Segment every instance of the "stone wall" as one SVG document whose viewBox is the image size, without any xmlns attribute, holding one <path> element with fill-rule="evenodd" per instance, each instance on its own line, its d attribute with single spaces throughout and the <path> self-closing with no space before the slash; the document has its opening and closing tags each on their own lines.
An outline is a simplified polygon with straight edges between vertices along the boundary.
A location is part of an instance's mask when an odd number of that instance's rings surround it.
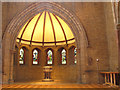
<svg viewBox="0 0 120 90">
<path fill-rule="evenodd" d="M 117 27 L 118 31 L 117 29 L 118 35 L 118 48 L 119 46 L 118 53 L 118 58 L 119 62 L 118 60 L 119 69 L 118 69 L 120 73 L 120 24 L 118 24 Z"/>
<path fill-rule="evenodd" d="M 119 9 L 118 14 L 118 27 L 117 25 L 118 29 L 118 33 L 119 37 L 118 35 L 119 43 L 119 55 L 118 53 L 119 59 L 119 72 L 120 70 L 120 0 L 119 2 L 118 6 L 119 4 L 119 8 L 118 11 Z"/>
<path fill-rule="evenodd" d="M 70 49 L 73 48 L 74 50 L 73 45 L 75 48 L 75 44 L 71 44 L 67 46 L 59 46 L 43 47 L 37 46 L 21 45 L 17 44 L 15 56 L 14 63 L 14 78 L 15 82 L 32 81 L 38 81 L 36 82 L 42 81 L 43 77 L 44 79 L 43 66 L 47 65 L 46 64 L 47 57 L 46 52 L 47 54 L 46 50 L 49 48 L 51 48 L 53 51 L 53 70 L 52 75 L 51 75 L 54 80 L 54 81 L 59 82 L 72 82 L 76 83 L 77 81 L 77 71 L 76 73 L 77 67 L 76 69 L 77 65 L 73 63 L 74 56 L 74 52 Z M 32 65 L 32 51 L 35 47 L 36 48 L 40 50 L 39 57 L 39 64 L 37 65 Z M 62 65 L 59 63 L 61 60 L 61 56 L 59 55 L 62 53 L 58 50 L 64 47 L 66 49 L 67 53 L 67 63 L 66 65 Z M 19 62 L 19 51 L 21 47 L 25 47 L 26 48 L 25 51 L 25 63 L 24 65 L 20 65 Z M 73 52 L 73 56 L 72 57 L 68 56 L 70 52 L 71 55 Z"/>
<path fill-rule="evenodd" d="M 0 1 L 0 84 L 2 84 L 2 3 Z M 0 90 L 2 87 L 2 85 L 0 85 Z"/>
<path fill-rule="evenodd" d="M 120 2 L 119 0 L 118 7 L 118 23 L 120 23 Z"/>
<path fill-rule="evenodd" d="M 81 22 L 85 30 L 86 34 L 87 38 L 88 36 L 89 45 L 87 49 L 86 47 L 86 56 L 85 54 L 86 59 L 80 61 L 86 63 L 81 63 L 81 66 L 84 67 L 81 71 L 84 70 L 84 74 L 83 72 L 82 75 L 83 80 L 84 78 L 84 83 L 98 83 L 98 79 L 103 77 L 101 76 L 99 77 L 97 68 L 97 64 L 96 59 L 99 59 L 99 70 L 102 71 L 106 71 L 113 70 L 111 71 L 117 70 L 118 58 L 117 58 L 118 56 L 116 52 L 117 48 L 118 48 L 116 45 L 116 34 L 112 17 L 112 12 L 110 11 L 111 9 L 110 3 L 87 3 L 79 2 L 75 3 L 75 2 L 70 3 L 60 2 L 61 3 L 56 3 L 58 4 L 65 8 L 73 14 L 75 14 L 80 22 Z M 3 35 L 5 31 L 7 26 L 10 22 L 14 16 L 21 12 L 31 4 L 32 3 L 3 3 L 2 8 L 2 27 Z M 9 72 L 9 69 L 5 67 L 10 66 L 7 64 L 3 64 L 5 69 L 5 76 L 4 81 L 8 82 L 7 81 L 9 77 L 9 73 L 7 73 L 7 71 Z M 61 69 L 61 70 L 65 68 L 66 69 L 69 67 L 68 72 L 68 74 L 65 74 L 67 75 L 62 77 L 66 77 L 73 72 L 70 71 L 73 70 L 75 66 L 71 66 L 66 67 L 62 66 Z M 10 49 L 8 45 L 7 49 L 6 47 L 4 48 L 3 46 L 3 58 L 6 57 L 10 57 L 9 55 L 5 55 L 5 50 L 9 50 Z M 58 75 L 64 75 L 58 72 L 57 73 L 57 68 L 59 68 L 61 68 L 56 66 L 56 72 Z M 29 77 L 30 78 L 31 78 L 29 74 L 24 75 Z M 54 76 L 55 79 L 59 78 L 60 77 Z M 78 33 L 77 35 L 78 39 L 80 36 Z M 69 78 L 69 81 L 72 76 L 73 77 L 72 74 Z M 18 81 L 22 79 L 18 77 Z M 28 70 L 28 72 L 33 73 L 33 72 Z M 7 61 L 7 59 L 2 59 L 5 61 Z M 7 40 L 8 43 L 11 41 Z M 19 71 L 20 69 L 20 67 L 18 67 Z M 77 73 L 81 74 L 82 73 L 77 72 Z M 77 74 L 76 76 L 74 75 L 75 76 L 74 78 L 76 78 Z M 80 52 L 78 53 L 82 53 L 84 52 Z M 72 70 L 69 71 L 69 68 L 70 69 Z M 38 72 L 35 73 L 39 73 L 39 70 Z M 37 67 L 37 68 L 41 69 L 38 67 Z M 79 81 L 79 80 L 80 79 L 76 80 Z M 83 45 L 82 47 L 84 47 Z M 17 70 L 17 68 L 15 69 Z M 63 71 L 62 73 L 64 73 Z M 94 74 L 94 78 L 93 76 Z M 27 77 L 26 78 L 27 80 Z"/>
<path fill-rule="evenodd" d="M 108 48 L 109 54 L 108 52 L 109 56 L 110 70 L 111 71 L 118 71 L 118 45 L 117 42 L 118 44 L 117 39 L 117 30 L 116 26 L 117 28 L 115 20 L 115 16 L 112 15 L 114 15 L 113 12 L 114 12 L 112 6 L 111 8 L 112 4 L 113 3 L 105 3 L 105 10 L 106 14 L 105 15 L 106 19 L 105 23 L 106 21 L 106 30 L 107 36 Z"/>
</svg>

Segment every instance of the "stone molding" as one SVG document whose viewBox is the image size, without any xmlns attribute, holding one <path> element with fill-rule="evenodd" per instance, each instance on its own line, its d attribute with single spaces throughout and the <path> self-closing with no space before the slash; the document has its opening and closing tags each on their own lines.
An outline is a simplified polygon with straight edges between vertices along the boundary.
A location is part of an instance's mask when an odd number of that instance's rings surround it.
<svg viewBox="0 0 120 90">
<path fill-rule="evenodd" d="M 11 50 L 10 48 L 10 53 L 12 54 L 16 53 L 16 50 Z"/>
<path fill-rule="evenodd" d="M 117 30 L 119 30 L 120 32 L 120 24 L 117 25 Z"/>
</svg>

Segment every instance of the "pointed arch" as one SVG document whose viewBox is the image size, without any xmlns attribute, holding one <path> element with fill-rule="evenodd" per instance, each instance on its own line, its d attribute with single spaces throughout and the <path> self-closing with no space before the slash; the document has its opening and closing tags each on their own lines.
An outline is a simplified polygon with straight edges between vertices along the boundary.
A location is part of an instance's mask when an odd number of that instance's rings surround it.
<svg viewBox="0 0 120 90">
<path fill-rule="evenodd" d="M 67 53 L 65 49 L 63 48 L 62 47 L 61 54 L 61 63 L 62 65 L 66 65 L 67 63 L 67 57 L 66 53 Z"/>
<path fill-rule="evenodd" d="M 38 48 L 34 48 L 32 51 L 32 64 L 34 65 L 38 65 L 39 63 L 39 53 L 40 53 Z"/>
<path fill-rule="evenodd" d="M 46 60 L 46 65 L 53 65 L 54 61 L 53 57 L 54 59 L 53 54 L 53 50 L 50 48 L 49 47 L 46 51 L 46 57 L 47 55 Z"/>
<path fill-rule="evenodd" d="M 25 47 L 21 47 L 19 51 L 19 63 L 20 65 L 24 65 L 25 64 L 26 54 L 26 48 Z"/>
<path fill-rule="evenodd" d="M 4 60 L 3 64 L 8 64 L 11 66 L 9 70 L 11 71 L 7 72 L 6 68 L 3 68 L 6 74 L 7 73 L 9 75 L 8 80 L 11 79 L 9 80 L 13 79 L 13 62 L 12 64 L 13 58 L 13 54 L 11 52 L 9 53 L 6 52 L 10 51 L 9 48 L 13 50 L 14 52 L 16 40 L 19 33 L 21 29 L 30 18 L 41 12 L 43 12 L 45 10 L 49 11 L 55 14 L 64 20 L 68 25 L 71 29 L 74 35 L 76 43 L 76 46 L 78 51 L 77 55 L 79 56 L 77 57 L 78 63 L 78 81 L 79 82 L 85 83 L 84 72 L 85 74 L 85 69 L 84 64 L 85 66 L 85 61 L 87 58 L 87 51 L 88 43 L 87 36 L 85 32 L 85 30 L 79 19 L 72 11 L 68 11 L 67 9 L 56 3 L 50 2 L 41 3 L 33 3 L 28 7 L 22 11 L 17 13 L 16 15 L 11 21 L 7 27 L 2 37 L 3 43 L 3 48 L 4 52 L 3 54 L 5 55 L 3 59 Z M 7 56 L 11 56 L 11 58 L 6 58 Z M 11 41 L 8 44 L 7 40 Z M 4 77 L 6 78 L 6 76 L 4 76 L 3 75 L 3 79 L 4 81 Z M 8 63 L 8 61 L 12 61 L 10 62 Z M 81 52 L 83 53 L 78 53 Z M 8 54 L 5 54 L 6 53 Z"/>
</svg>

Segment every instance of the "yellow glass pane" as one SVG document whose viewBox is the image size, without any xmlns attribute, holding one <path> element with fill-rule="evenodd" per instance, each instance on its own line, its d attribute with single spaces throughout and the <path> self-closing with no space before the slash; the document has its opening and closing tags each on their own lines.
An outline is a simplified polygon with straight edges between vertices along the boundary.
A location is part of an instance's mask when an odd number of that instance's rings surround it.
<svg viewBox="0 0 120 90">
<path fill-rule="evenodd" d="M 19 39 L 16 39 L 17 42 L 19 42 Z"/>
<path fill-rule="evenodd" d="M 41 14 L 39 14 L 35 16 L 31 21 L 27 27 L 23 35 L 22 39 L 29 40 L 31 40 L 31 36 L 33 31 L 33 29 L 38 18 L 38 16 Z"/>
<path fill-rule="evenodd" d="M 65 42 L 60 42 L 62 43 L 58 43 L 55 45 L 65 45 L 67 43 Z"/>
<path fill-rule="evenodd" d="M 56 44 L 52 43 L 48 43 L 44 44 L 44 46 L 54 46 Z"/>
<path fill-rule="evenodd" d="M 56 39 L 56 41 L 61 41 L 65 40 L 65 38 L 62 30 L 60 26 L 60 25 L 56 19 L 53 15 L 54 14 L 50 13 L 53 23 L 55 31 Z"/>
<path fill-rule="evenodd" d="M 73 34 L 71 30 L 67 24 L 60 18 L 57 16 L 57 17 L 61 23 L 66 35 L 67 39 L 67 40 L 73 38 L 74 38 Z"/>
<path fill-rule="evenodd" d="M 71 40 L 71 41 L 66 42 L 69 44 L 75 43 L 75 40 Z"/>
<path fill-rule="evenodd" d="M 22 28 L 19 33 L 18 38 L 20 38 L 24 29 L 28 22 L 22 27 Z"/>
<path fill-rule="evenodd" d="M 33 45 L 40 46 L 38 45 L 42 46 L 42 43 L 32 43 L 32 45 Z"/>
<path fill-rule="evenodd" d="M 39 20 L 35 29 L 32 41 L 37 41 L 42 42 L 43 38 L 43 29 L 44 17 L 44 13 L 46 12 L 43 12 Z"/>
<path fill-rule="evenodd" d="M 22 44 L 26 44 L 30 45 L 30 42 L 25 41 L 21 41 Z"/>
<path fill-rule="evenodd" d="M 44 42 L 54 42 L 54 36 L 52 27 L 51 22 L 47 11 L 46 14 L 46 18 L 45 25 L 45 29 Z"/>
</svg>

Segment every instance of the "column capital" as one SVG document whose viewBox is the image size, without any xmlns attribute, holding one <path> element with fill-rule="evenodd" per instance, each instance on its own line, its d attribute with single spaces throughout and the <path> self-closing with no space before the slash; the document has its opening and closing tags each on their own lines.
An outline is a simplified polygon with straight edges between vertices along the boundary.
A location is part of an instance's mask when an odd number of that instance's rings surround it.
<svg viewBox="0 0 120 90">
<path fill-rule="evenodd" d="M 14 80 L 13 79 L 9 79 L 8 82 L 9 83 L 14 83 Z"/>
<path fill-rule="evenodd" d="M 120 32 L 120 23 L 118 24 L 117 25 L 117 30 L 119 30 Z"/>
<path fill-rule="evenodd" d="M 80 53 L 80 49 L 78 47 L 77 49 L 77 53 Z"/>
<path fill-rule="evenodd" d="M 15 51 L 17 50 L 10 49 L 10 53 L 12 53 L 12 54 L 17 52 Z"/>
</svg>

